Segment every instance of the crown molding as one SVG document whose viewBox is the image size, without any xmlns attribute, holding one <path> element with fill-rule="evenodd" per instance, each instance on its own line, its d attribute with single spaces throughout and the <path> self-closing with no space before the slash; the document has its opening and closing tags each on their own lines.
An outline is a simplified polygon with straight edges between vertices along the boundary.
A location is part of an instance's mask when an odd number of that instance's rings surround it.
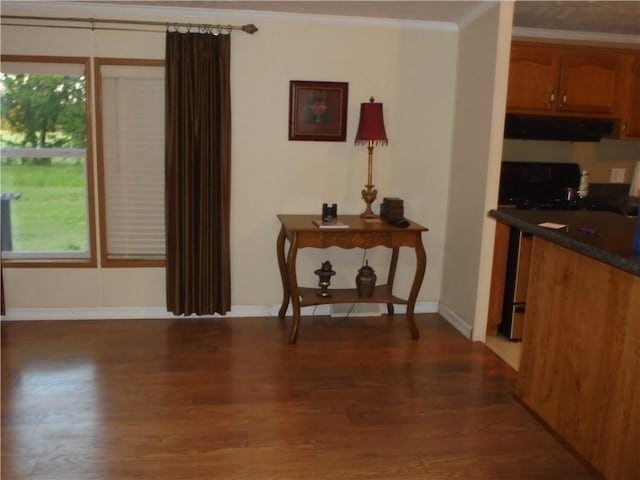
<svg viewBox="0 0 640 480">
<path fill-rule="evenodd" d="M 254 11 L 254 18 L 283 23 L 328 24 L 350 26 L 406 29 L 454 32 L 454 33 L 459 31 L 457 24 L 453 22 L 446 22 L 419 20 L 393 19 L 366 17 L 344 16 L 313 14 L 279 13 L 265 12 Z"/>
<path fill-rule="evenodd" d="M 541 29 L 521 27 L 514 27 L 512 36 L 516 37 L 537 38 L 549 40 L 565 40 L 585 42 L 593 42 L 640 46 L 640 38 L 634 35 L 616 34 L 593 32 L 571 31 L 547 29 Z"/>
<path fill-rule="evenodd" d="M 491 1 L 489 2 L 478 2 L 478 4 L 466 13 L 463 17 L 457 24 L 459 29 L 461 30 L 468 26 L 491 9 L 498 5 L 500 3 L 496 1 Z"/>
<path fill-rule="evenodd" d="M 3 0 L 3 13 L 14 15 L 52 16 L 67 17 L 86 17 L 140 20 L 158 21 L 172 23 L 177 21 L 182 22 L 226 24 L 239 21 L 255 23 L 260 30 L 259 21 L 299 24 L 323 24 L 388 28 L 458 32 L 458 24 L 451 22 L 394 19 L 313 14 L 284 13 L 246 10 L 189 8 L 135 5 L 110 5 L 68 1 L 51 3 L 28 1 Z"/>
</svg>

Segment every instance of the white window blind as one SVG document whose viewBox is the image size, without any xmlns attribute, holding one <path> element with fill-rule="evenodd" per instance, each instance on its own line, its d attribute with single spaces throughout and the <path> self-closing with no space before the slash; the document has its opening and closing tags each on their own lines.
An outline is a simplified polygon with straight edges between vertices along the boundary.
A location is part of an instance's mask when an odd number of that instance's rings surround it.
<svg viewBox="0 0 640 480">
<path fill-rule="evenodd" d="M 164 68 L 155 66 L 101 65 L 103 160 L 107 259 L 163 259 L 165 254 L 164 205 Z"/>
</svg>

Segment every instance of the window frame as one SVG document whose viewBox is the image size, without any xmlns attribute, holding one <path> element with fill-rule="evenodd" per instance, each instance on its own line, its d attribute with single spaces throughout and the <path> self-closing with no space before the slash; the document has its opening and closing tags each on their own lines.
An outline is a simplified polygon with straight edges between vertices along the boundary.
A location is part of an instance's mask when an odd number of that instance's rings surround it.
<svg viewBox="0 0 640 480">
<path fill-rule="evenodd" d="M 0 62 L 66 64 L 83 65 L 83 74 L 85 78 L 86 100 L 85 111 L 86 133 L 86 155 L 85 160 L 86 178 L 87 214 L 88 257 L 75 259 L 67 257 L 48 254 L 44 252 L 36 257 L 28 258 L 18 258 L 12 255 L 13 258 L 2 258 L 3 267 L 32 268 L 97 268 L 97 260 L 96 228 L 94 174 L 93 126 L 92 117 L 93 94 L 91 70 L 91 59 L 87 57 L 54 56 L 14 55 L 4 55 L 0 56 Z"/>
<path fill-rule="evenodd" d="M 107 227 L 105 165 L 104 149 L 102 95 L 102 85 L 101 66 L 165 67 L 165 60 L 143 59 L 132 59 L 105 57 L 95 57 L 94 62 L 94 74 L 96 89 L 96 149 L 98 181 L 98 196 L 100 236 L 100 258 L 102 267 L 109 268 L 160 267 L 166 267 L 166 259 L 121 259 L 109 258 L 109 253 L 107 247 Z"/>
</svg>

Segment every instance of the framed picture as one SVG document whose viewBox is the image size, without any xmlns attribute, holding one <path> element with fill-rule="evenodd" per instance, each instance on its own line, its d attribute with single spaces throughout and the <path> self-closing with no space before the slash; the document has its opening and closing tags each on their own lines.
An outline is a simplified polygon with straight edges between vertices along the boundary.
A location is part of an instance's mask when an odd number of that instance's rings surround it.
<svg viewBox="0 0 640 480">
<path fill-rule="evenodd" d="M 346 141 L 346 134 L 348 97 L 348 83 L 342 82 L 290 81 L 289 120 L 289 140 L 318 141 Z"/>
</svg>

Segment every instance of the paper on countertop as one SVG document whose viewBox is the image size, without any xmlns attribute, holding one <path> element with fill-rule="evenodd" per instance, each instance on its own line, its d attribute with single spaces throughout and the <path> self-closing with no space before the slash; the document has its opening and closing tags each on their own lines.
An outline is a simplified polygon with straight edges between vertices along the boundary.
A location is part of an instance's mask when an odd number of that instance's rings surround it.
<svg viewBox="0 0 640 480">
<path fill-rule="evenodd" d="M 562 229 L 567 227 L 567 225 L 550 222 L 542 222 L 544 223 L 539 223 L 538 226 L 551 229 Z"/>
</svg>

